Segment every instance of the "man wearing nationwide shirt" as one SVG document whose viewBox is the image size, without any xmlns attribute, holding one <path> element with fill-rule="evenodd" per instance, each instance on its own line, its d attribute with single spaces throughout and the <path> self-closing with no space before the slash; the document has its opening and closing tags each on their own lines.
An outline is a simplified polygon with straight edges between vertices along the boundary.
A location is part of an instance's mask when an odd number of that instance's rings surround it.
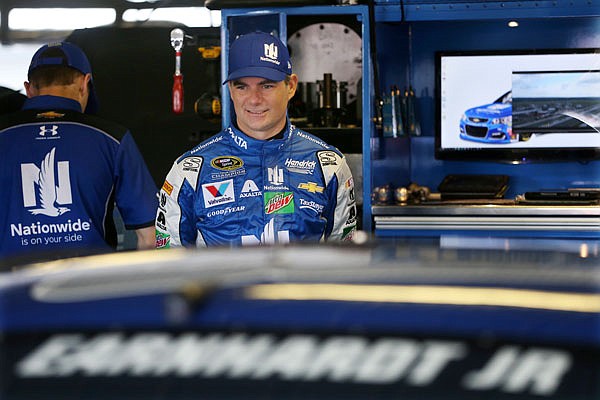
<svg viewBox="0 0 600 400">
<path fill-rule="evenodd" d="M 227 84 L 235 113 L 232 117 L 233 123 L 222 131 L 185 153 L 175 161 L 160 191 L 156 222 L 156 247 L 184 246 L 189 247 L 281 244 L 300 241 L 320 242 L 350 240 L 356 228 L 356 210 L 353 179 L 345 157 L 334 147 L 292 125 L 287 117 L 287 107 L 297 88 L 298 78 L 292 71 L 288 50 L 277 37 L 263 32 L 253 32 L 239 37 L 231 44 L 229 54 Z"/>
<path fill-rule="evenodd" d="M 112 218 L 115 203 L 127 229 L 136 230 L 137 248 L 154 248 L 154 221 L 157 205 L 155 184 L 130 133 L 126 128 L 93 115 L 97 105 L 90 64 L 82 49 L 65 41 L 42 46 L 33 56 L 28 72 L 28 80 L 25 84 L 27 98 L 21 110 L 0 117 L 0 197 L 0 260 L 38 260 L 109 251 L 117 246 L 116 228 Z"/>
</svg>

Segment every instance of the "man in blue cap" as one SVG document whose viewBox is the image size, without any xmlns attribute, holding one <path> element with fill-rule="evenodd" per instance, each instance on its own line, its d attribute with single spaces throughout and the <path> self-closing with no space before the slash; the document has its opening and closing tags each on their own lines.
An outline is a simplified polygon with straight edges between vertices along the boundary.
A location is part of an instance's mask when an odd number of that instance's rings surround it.
<svg viewBox="0 0 600 400">
<path fill-rule="evenodd" d="M 97 106 L 90 63 L 82 50 L 67 41 L 43 45 L 34 55 L 31 61 L 25 86 L 27 97 L 22 110 L 0 117 L 0 199 L 3 205 L 0 209 L 0 261 L 22 256 L 29 261 L 108 251 L 117 245 L 116 229 L 113 220 L 113 210 L 116 203 L 126 228 L 137 231 L 138 248 L 154 248 L 154 218 L 157 206 L 155 185 L 131 134 L 126 128 L 93 115 Z"/>
<path fill-rule="evenodd" d="M 188 151 L 175 161 L 161 189 L 156 220 L 157 247 L 280 244 L 301 241 L 317 242 L 350 240 L 356 228 L 356 210 L 353 179 L 345 158 L 339 150 L 316 137 L 293 126 L 287 117 L 287 105 L 297 89 L 298 78 L 293 72 L 287 48 L 277 37 L 263 32 L 255 32 L 239 36 L 229 49 L 227 85 L 235 111 L 231 126 Z"/>
</svg>

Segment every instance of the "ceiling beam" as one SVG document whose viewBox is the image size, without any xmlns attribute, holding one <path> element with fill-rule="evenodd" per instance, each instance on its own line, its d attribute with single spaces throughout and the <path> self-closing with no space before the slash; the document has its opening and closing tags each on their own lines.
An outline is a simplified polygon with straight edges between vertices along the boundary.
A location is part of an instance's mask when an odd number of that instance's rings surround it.
<svg viewBox="0 0 600 400">
<path fill-rule="evenodd" d="M 204 7 L 204 0 L 170 0 L 148 1 L 141 3 L 130 2 L 126 0 L 3 0 L 0 3 L 9 10 L 13 8 L 141 8 L 189 7 Z"/>
</svg>

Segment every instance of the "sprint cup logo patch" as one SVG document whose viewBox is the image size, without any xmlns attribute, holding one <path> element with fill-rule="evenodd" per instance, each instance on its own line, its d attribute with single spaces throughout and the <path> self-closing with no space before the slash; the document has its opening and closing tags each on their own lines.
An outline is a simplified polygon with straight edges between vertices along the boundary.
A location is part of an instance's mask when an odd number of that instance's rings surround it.
<svg viewBox="0 0 600 400">
<path fill-rule="evenodd" d="M 214 168 L 225 171 L 232 171 L 238 169 L 242 167 L 244 163 L 240 158 L 233 156 L 221 156 L 215 158 L 211 160 L 211 166 Z"/>
<path fill-rule="evenodd" d="M 264 192 L 264 208 L 265 214 L 290 214 L 294 212 L 293 192 Z"/>
</svg>

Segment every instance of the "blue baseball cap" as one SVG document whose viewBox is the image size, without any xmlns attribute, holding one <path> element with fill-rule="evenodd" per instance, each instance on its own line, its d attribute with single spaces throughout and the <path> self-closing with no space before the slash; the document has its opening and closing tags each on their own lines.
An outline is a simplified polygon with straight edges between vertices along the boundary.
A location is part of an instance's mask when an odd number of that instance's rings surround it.
<svg viewBox="0 0 600 400">
<path fill-rule="evenodd" d="M 57 42 L 47 44 L 38 49 L 32 58 L 28 71 L 28 80 L 32 71 L 40 67 L 47 66 L 65 66 L 73 68 L 84 74 L 92 73 L 90 62 L 84 52 L 77 46 L 68 42 Z M 96 113 L 98 106 L 98 102 L 92 79 L 90 82 L 90 91 L 87 105 L 84 112 L 90 114 Z"/>
<path fill-rule="evenodd" d="M 246 34 L 239 37 L 232 43 L 229 51 L 228 66 L 228 70 L 229 74 L 223 83 L 236 79 L 247 77 L 259 77 L 278 82 L 284 80 L 286 76 L 292 74 L 292 66 L 290 60 L 288 49 L 277 37 L 267 33 L 258 31 L 252 33 Z"/>
</svg>

